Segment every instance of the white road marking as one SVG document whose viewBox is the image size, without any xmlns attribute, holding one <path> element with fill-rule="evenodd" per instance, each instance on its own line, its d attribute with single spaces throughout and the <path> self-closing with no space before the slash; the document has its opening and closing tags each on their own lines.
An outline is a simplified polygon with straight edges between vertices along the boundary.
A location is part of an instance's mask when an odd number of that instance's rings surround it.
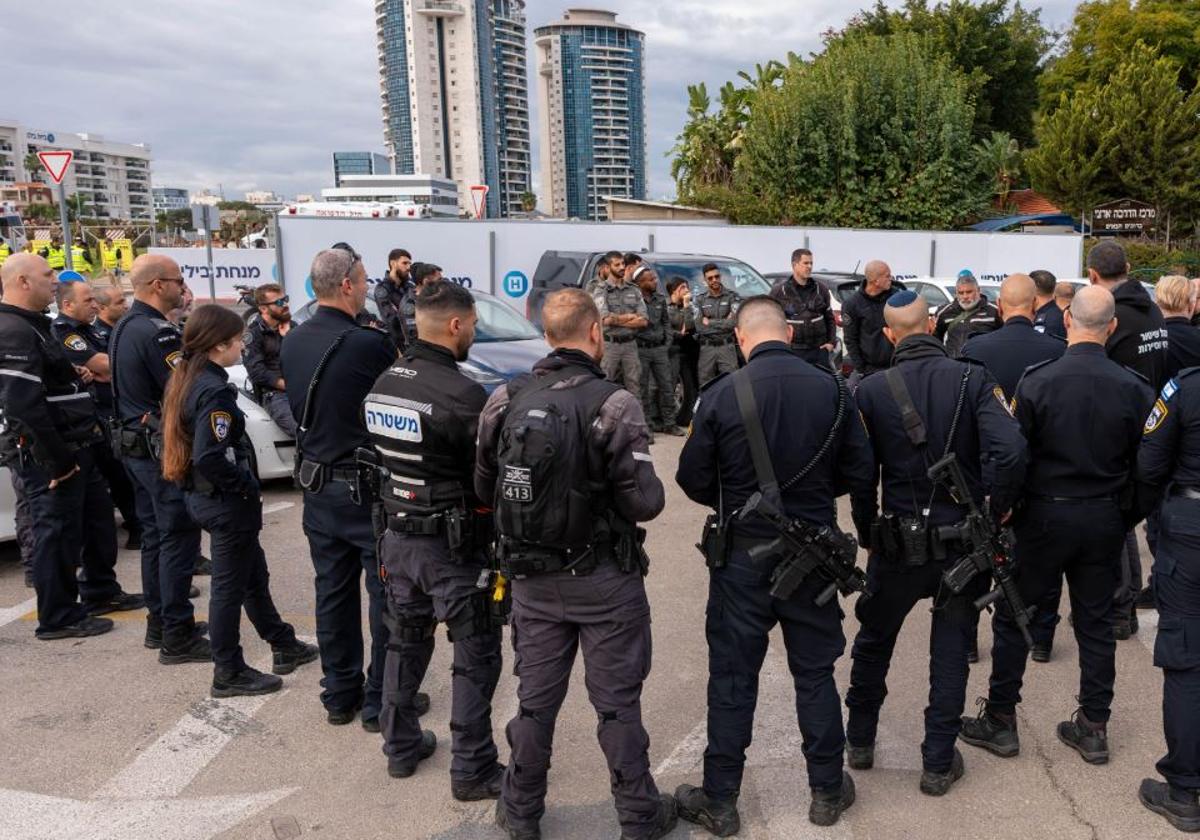
<svg viewBox="0 0 1200 840">
<path fill-rule="evenodd" d="M 1139 630 L 1137 637 L 1143 645 L 1153 652 L 1157 634 L 1159 618 L 1159 613 L 1155 610 L 1143 610 L 1138 613 Z"/>
<path fill-rule="evenodd" d="M 294 502 L 285 502 L 278 502 L 263 506 L 262 515 L 267 515 L 283 511 L 295 506 Z"/>
<path fill-rule="evenodd" d="M 5 608 L 0 608 L 0 628 L 14 621 L 19 619 L 31 611 L 36 609 L 36 596 L 23 602 L 11 607 Z"/>
</svg>

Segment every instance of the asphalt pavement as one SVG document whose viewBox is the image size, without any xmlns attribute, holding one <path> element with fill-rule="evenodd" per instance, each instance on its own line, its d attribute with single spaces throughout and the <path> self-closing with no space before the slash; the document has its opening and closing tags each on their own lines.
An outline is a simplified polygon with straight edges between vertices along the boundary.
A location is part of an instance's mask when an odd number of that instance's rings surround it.
<svg viewBox="0 0 1200 840">
<path fill-rule="evenodd" d="M 141 644 L 145 612 L 118 614 L 115 632 L 94 639 L 45 642 L 34 640 L 33 592 L 24 588 L 13 544 L 0 545 L 0 836 L 4 840 L 254 840 L 404 838 L 463 840 L 503 837 L 492 823 L 493 803 L 457 803 L 449 794 L 449 690 L 451 649 L 441 629 L 425 686 L 433 705 L 423 722 L 439 736 L 439 751 L 408 780 L 389 779 L 379 737 L 353 726 L 329 726 L 318 698 L 320 671 L 315 663 L 286 678 L 283 693 L 215 702 L 208 695 L 211 665 L 162 666 Z M 893 838 L 1166 838 L 1180 835 L 1136 802 L 1137 786 L 1164 751 L 1161 727 L 1161 673 L 1151 665 L 1156 614 L 1143 612 L 1141 634 L 1118 644 L 1118 676 L 1110 736 L 1111 762 L 1091 767 L 1055 738 L 1054 726 L 1074 712 L 1078 681 L 1076 645 L 1064 620 L 1050 664 L 1030 663 L 1019 724 L 1023 750 L 1017 758 L 1001 759 L 962 744 L 968 773 L 945 798 L 933 799 L 918 792 L 923 709 L 927 693 L 928 608 L 924 604 L 912 613 L 896 648 L 873 771 L 854 772 L 859 800 L 832 829 L 807 823 L 808 793 L 788 669 L 776 631 L 761 678 L 755 734 L 741 798 L 742 838 Z M 651 741 L 651 763 L 663 792 L 698 779 L 705 740 L 706 649 L 703 632 L 707 573 L 695 544 L 705 512 L 685 499 L 672 480 L 682 441 L 661 437 L 652 454 L 668 494 L 668 510 L 649 526 L 649 591 L 653 614 L 654 665 L 643 694 L 643 710 Z M 606 768 L 595 738 L 596 722 L 578 671 L 559 720 L 543 834 L 546 838 L 616 838 L 619 834 Z M 314 636 L 312 570 L 301 526 L 301 496 L 286 483 L 266 487 L 264 540 L 276 603 L 301 636 Z M 494 720 L 503 759 L 508 753 L 502 730 L 517 708 L 508 645 L 505 670 L 496 693 Z M 983 623 L 983 661 L 972 670 L 967 712 L 987 687 L 990 632 Z M 270 650 L 243 621 L 243 643 L 250 663 L 268 667 Z M 137 554 L 122 551 L 118 573 L 126 590 L 139 591 Z M 847 654 L 837 662 L 838 688 L 847 686 L 855 619 L 846 616 Z M 198 578 L 197 618 L 205 616 L 208 579 Z M 672 838 L 709 836 L 681 822 Z M 848 507 L 842 503 L 843 528 L 850 525 Z"/>
</svg>

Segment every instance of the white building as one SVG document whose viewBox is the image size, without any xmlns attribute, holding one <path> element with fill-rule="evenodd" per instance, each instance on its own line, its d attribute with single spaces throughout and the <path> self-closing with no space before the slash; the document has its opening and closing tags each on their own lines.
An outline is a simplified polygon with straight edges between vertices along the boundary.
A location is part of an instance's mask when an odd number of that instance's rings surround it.
<svg viewBox="0 0 1200 840">
<path fill-rule="evenodd" d="M 375 0 L 384 135 L 396 173 L 428 173 L 455 181 L 460 209 L 474 214 L 469 187 L 488 185 L 487 215 L 506 216 L 521 209 L 521 196 L 530 189 L 530 134 L 526 64 L 524 0 Z"/>
<path fill-rule="evenodd" d="M 84 201 L 84 215 L 101 219 L 123 220 L 150 219 L 153 209 L 151 190 L 151 152 L 147 145 L 112 142 L 98 135 L 31 129 L 15 121 L 0 119 L 0 182 L 9 183 L 32 180 L 52 182 L 41 167 L 27 172 L 25 165 L 27 155 L 35 152 L 70 150 L 75 154 L 64 179 L 66 195 L 80 194 Z"/>
<path fill-rule="evenodd" d="M 191 195 L 189 201 L 190 205 L 204 205 L 215 206 L 224 200 L 220 195 L 214 194 L 211 190 L 205 189 L 198 193 Z"/>
<path fill-rule="evenodd" d="M 152 190 L 153 206 L 155 214 L 172 210 L 189 208 L 189 193 L 186 189 L 167 187 L 154 187 Z"/>
<path fill-rule="evenodd" d="M 321 194 L 322 202 L 356 202 L 428 205 L 434 217 L 457 217 L 460 212 L 460 203 L 456 183 L 449 179 L 426 175 L 341 175 L 342 186 L 322 189 Z"/>
<path fill-rule="evenodd" d="M 245 201 L 253 205 L 258 209 L 270 213 L 275 213 L 283 209 L 285 202 L 283 198 L 272 191 L 251 191 L 245 193 Z"/>
</svg>

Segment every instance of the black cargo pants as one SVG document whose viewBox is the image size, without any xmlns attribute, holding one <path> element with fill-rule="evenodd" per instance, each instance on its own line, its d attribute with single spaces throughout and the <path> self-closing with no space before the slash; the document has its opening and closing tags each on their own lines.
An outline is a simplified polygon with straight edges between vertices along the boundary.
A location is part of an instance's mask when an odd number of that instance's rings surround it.
<svg viewBox="0 0 1200 840">
<path fill-rule="evenodd" d="M 445 537 L 409 535 L 386 531 L 382 538 L 379 551 L 391 630 L 384 664 L 380 723 L 384 742 L 383 751 L 390 758 L 414 759 L 421 742 L 421 728 L 413 700 L 426 674 L 433 651 L 435 620 L 446 625 L 454 646 L 451 707 L 452 757 L 450 774 L 453 781 L 470 782 L 492 779 L 498 766 L 491 719 L 491 701 L 502 669 L 502 630 L 489 626 L 485 601 L 491 590 L 476 587 L 482 571 L 489 565 L 482 556 L 470 565 L 452 564 Z"/>
<path fill-rule="evenodd" d="M 555 573 L 513 581 L 512 632 L 520 709 L 506 729 L 512 756 L 502 784 L 502 801 L 511 827 L 532 829 L 543 815 L 556 717 L 566 695 L 576 652 L 582 647 L 588 696 L 598 715 L 597 737 L 608 765 L 617 814 L 625 835 L 635 838 L 647 836 L 653 829 L 659 806 L 659 795 L 648 765 L 649 738 L 642 724 L 640 701 L 642 686 L 651 665 L 651 633 L 649 607 L 642 578 L 637 572 L 625 574 L 608 562 L 587 576 Z"/>
</svg>

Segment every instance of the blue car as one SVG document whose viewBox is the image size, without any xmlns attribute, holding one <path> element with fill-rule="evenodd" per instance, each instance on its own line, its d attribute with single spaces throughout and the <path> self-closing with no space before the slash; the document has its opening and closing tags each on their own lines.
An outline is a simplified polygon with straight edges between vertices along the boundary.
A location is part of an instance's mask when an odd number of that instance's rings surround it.
<svg viewBox="0 0 1200 840">
<path fill-rule="evenodd" d="M 475 340 L 467 360 L 459 363 L 460 370 L 467 376 L 482 385 L 489 394 L 498 386 L 531 369 L 534 363 L 548 354 L 550 350 L 541 333 L 526 319 L 493 295 L 472 289 L 478 317 Z M 299 324 L 311 317 L 316 310 L 317 300 L 311 300 L 293 312 L 293 323 Z M 365 309 L 377 318 L 379 313 L 373 297 L 368 296 Z"/>
</svg>

